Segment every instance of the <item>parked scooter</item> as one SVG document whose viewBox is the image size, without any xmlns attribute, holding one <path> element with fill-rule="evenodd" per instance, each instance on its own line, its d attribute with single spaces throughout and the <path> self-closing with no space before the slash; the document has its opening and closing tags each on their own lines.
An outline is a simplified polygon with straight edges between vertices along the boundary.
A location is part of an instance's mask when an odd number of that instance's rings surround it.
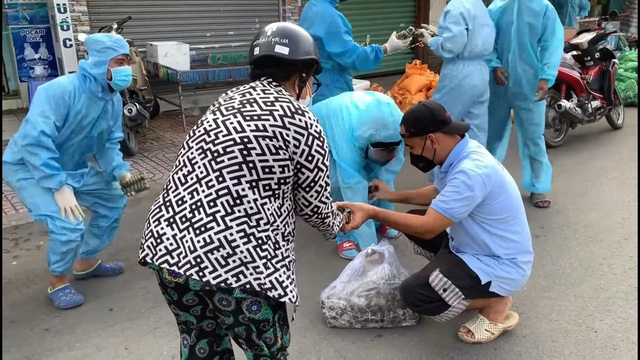
<svg viewBox="0 0 640 360">
<path fill-rule="evenodd" d="M 570 129 L 574 129 L 579 125 L 585 125 L 597 122 L 604 117 L 609 125 L 615 130 L 621 129 L 624 124 L 624 105 L 621 93 L 615 84 L 616 77 L 619 63 L 613 51 L 605 46 L 606 39 L 618 32 L 598 27 L 579 31 L 574 38 L 566 43 L 565 52 L 569 53 L 573 61 L 563 61 L 560 66 L 555 84 L 549 91 L 546 97 L 547 104 L 545 138 L 547 147 L 552 148 L 561 146 L 565 141 Z"/>
<path fill-rule="evenodd" d="M 124 155 L 129 156 L 135 156 L 138 152 L 138 135 L 140 130 L 148 126 L 148 121 L 158 116 L 160 109 L 159 102 L 153 95 L 142 59 L 134 43 L 131 39 L 126 39 L 130 49 L 131 64 L 133 75 L 133 80 L 128 88 L 120 92 L 123 100 L 123 128 L 124 138 L 121 143 L 121 149 Z M 99 33 L 108 33 L 121 34 L 124 24 L 133 18 L 129 16 L 125 18 L 103 27 L 98 30 Z"/>
</svg>

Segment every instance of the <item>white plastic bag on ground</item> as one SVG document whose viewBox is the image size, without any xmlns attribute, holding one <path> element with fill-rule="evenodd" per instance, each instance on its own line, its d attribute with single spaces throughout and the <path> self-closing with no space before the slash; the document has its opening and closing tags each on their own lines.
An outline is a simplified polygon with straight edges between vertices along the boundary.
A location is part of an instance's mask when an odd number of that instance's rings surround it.
<svg viewBox="0 0 640 360">
<path fill-rule="evenodd" d="M 417 314 L 406 308 L 399 294 L 399 287 L 401 283 L 408 275 L 407 271 L 401 265 L 393 247 L 388 242 L 384 241 L 358 254 L 346 267 L 335 281 L 328 286 L 321 294 L 321 308 L 327 325 L 332 328 L 386 328 L 417 325 L 419 317 Z"/>
</svg>

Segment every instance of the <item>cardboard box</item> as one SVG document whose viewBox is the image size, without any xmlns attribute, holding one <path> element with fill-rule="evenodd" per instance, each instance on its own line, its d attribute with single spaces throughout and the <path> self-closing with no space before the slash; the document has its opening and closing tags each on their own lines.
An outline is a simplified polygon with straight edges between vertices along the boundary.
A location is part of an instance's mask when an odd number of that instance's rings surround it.
<svg viewBox="0 0 640 360">
<path fill-rule="evenodd" d="M 352 82 L 354 89 L 354 91 L 360 91 L 369 90 L 370 88 L 370 81 L 366 80 L 358 79 L 353 79 Z"/>
<path fill-rule="evenodd" d="M 147 60 L 153 62 L 178 70 L 190 70 L 190 48 L 189 44 L 173 41 L 168 41 L 166 42 L 151 42 L 147 43 L 146 52 Z"/>
<path fill-rule="evenodd" d="M 584 18 L 586 19 L 582 19 L 578 20 L 578 30 L 589 29 L 598 26 L 598 24 L 599 18 Z"/>
<path fill-rule="evenodd" d="M 571 28 L 564 28 L 564 37 L 565 41 L 566 41 L 574 37 L 578 30 L 579 29 Z"/>
</svg>

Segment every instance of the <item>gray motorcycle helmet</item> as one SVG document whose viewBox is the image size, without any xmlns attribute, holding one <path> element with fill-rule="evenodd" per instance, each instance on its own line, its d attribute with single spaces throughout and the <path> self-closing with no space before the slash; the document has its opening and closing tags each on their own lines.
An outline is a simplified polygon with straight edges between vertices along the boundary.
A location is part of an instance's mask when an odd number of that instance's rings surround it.
<svg viewBox="0 0 640 360">
<path fill-rule="evenodd" d="M 249 63 L 252 68 L 261 69 L 277 66 L 277 64 L 283 60 L 288 63 L 293 64 L 297 63 L 310 70 L 312 75 L 319 75 L 322 71 L 319 55 L 313 39 L 309 33 L 300 26 L 286 22 L 276 22 L 263 27 L 255 38 L 250 47 L 249 58 Z"/>
</svg>

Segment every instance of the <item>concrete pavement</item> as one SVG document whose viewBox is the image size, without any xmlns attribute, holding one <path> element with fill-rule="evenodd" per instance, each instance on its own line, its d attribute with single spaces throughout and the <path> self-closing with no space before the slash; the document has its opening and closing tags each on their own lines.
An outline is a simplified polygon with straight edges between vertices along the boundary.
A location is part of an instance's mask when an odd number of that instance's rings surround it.
<svg viewBox="0 0 640 360">
<path fill-rule="evenodd" d="M 526 203 L 536 254 L 533 274 L 525 290 L 515 296 L 514 309 L 521 314 L 521 325 L 489 345 L 465 345 L 456 338 L 456 329 L 473 314 L 467 313 L 444 325 L 424 317 L 416 327 L 384 330 L 329 330 L 323 321 L 319 304 L 319 293 L 340 274 L 346 262 L 338 258 L 334 245 L 324 242 L 320 235 L 302 223 L 298 229 L 297 244 L 298 282 L 302 300 L 297 319 L 292 324 L 291 359 L 337 360 L 342 359 L 398 360 L 441 359 L 637 359 L 637 294 L 637 200 L 637 153 L 637 109 L 626 109 L 627 123 L 623 130 L 613 132 L 605 122 L 580 128 L 573 132 L 564 147 L 549 150 L 555 173 L 551 209 L 536 209 Z M 3 355 L 5 359 L 97 359 L 178 360 L 179 335 L 172 316 L 163 300 L 152 273 L 135 264 L 140 234 L 149 207 L 159 192 L 157 187 L 128 205 L 117 242 L 105 252 L 104 258 L 124 260 L 128 268 L 121 277 L 77 282 L 75 287 L 86 296 L 86 304 L 75 310 L 57 311 L 46 297 L 46 231 L 37 223 L 3 230 Z M 424 265 L 423 259 L 413 255 L 407 239 L 393 241 L 401 261 L 408 270 L 415 271 Z M 401 190 L 424 185 L 424 176 L 407 164 L 395 186 Z M 520 169 L 514 138 L 505 164 L 519 183 Z"/>
</svg>

